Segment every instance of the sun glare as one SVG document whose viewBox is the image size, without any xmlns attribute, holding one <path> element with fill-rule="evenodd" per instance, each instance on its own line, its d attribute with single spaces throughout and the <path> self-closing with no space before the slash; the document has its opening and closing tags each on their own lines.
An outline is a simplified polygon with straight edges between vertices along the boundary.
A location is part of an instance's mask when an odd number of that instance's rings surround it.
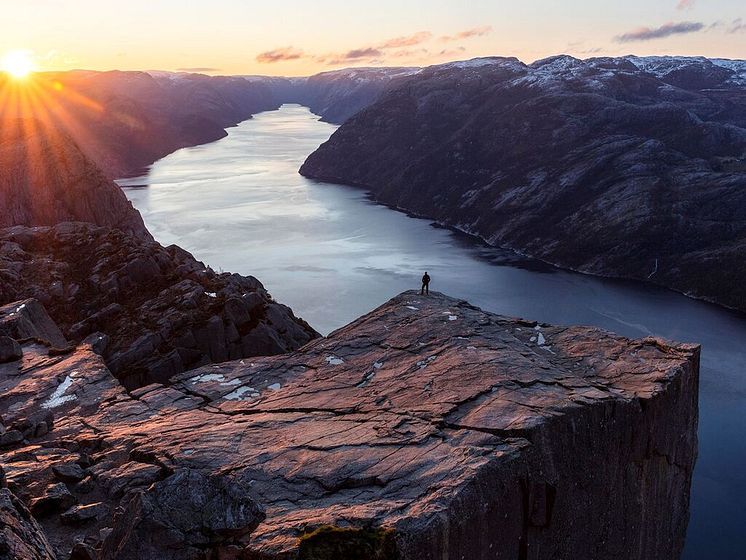
<svg viewBox="0 0 746 560">
<path fill-rule="evenodd" d="M 3 56 L 1 64 L 2 70 L 6 72 L 13 77 L 17 79 L 22 79 L 28 76 L 35 68 L 31 53 L 25 50 L 14 50 L 8 52 Z"/>
</svg>

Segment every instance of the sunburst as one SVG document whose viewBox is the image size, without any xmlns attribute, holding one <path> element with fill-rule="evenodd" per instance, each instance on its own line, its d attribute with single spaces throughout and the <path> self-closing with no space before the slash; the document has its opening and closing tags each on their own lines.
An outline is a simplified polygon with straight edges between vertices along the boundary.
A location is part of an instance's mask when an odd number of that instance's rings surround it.
<svg viewBox="0 0 746 560">
<path fill-rule="evenodd" d="M 5 54 L 0 62 L 0 66 L 4 72 L 16 79 L 26 79 L 36 68 L 31 51 L 25 50 L 11 50 Z"/>
</svg>

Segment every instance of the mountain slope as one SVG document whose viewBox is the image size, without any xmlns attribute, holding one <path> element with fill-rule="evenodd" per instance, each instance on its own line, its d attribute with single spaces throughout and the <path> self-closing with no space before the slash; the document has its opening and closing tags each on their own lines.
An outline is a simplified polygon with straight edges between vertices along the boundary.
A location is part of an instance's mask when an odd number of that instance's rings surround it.
<svg viewBox="0 0 746 560">
<path fill-rule="evenodd" d="M 425 216 L 561 266 L 595 274 L 647 280 L 746 311 L 746 92 L 733 79 L 738 72 L 713 63 L 670 61 L 671 71 L 650 73 L 627 59 L 600 58 L 584 61 L 562 55 L 527 66 L 515 59 L 492 58 L 428 67 L 343 124 L 301 167 L 302 175 L 365 187 L 380 201 Z"/>
<path fill-rule="evenodd" d="M 134 173 L 156 160 L 180 148 L 216 140 L 226 135 L 225 128 L 249 118 L 255 113 L 276 108 L 280 105 L 268 87 L 261 83 L 250 83 L 240 77 L 212 77 L 196 74 L 153 73 L 112 71 L 108 72 L 73 71 L 36 74 L 27 84 L 20 86 L 0 76 L 0 100 L 20 97 L 26 99 L 24 103 L 4 105 L 4 117 L 33 118 L 70 135 L 88 156 L 112 178 Z"/>
<path fill-rule="evenodd" d="M 86 157 L 73 141 L 58 130 L 39 121 L 27 120 L 5 120 L 0 123 L 0 228 L 17 225 L 38 226 L 52 225 L 67 221 L 82 221 L 118 229 L 144 239 L 152 239 L 138 211 L 134 209 L 119 187 L 106 177 L 90 159 Z"/>
</svg>

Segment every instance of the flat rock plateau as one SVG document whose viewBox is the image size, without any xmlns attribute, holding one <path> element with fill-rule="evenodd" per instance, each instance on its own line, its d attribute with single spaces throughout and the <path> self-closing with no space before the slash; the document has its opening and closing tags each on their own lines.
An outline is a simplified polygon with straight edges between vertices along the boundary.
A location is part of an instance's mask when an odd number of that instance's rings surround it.
<svg viewBox="0 0 746 560">
<path fill-rule="evenodd" d="M 465 302 L 434 293 L 426 298 L 407 291 L 326 338 L 319 338 L 286 355 L 236 360 L 186 371 L 166 382 L 126 391 L 97 353 L 95 336 L 64 350 L 58 349 L 60 332 L 38 302 L 28 300 L 0 311 L 0 459 L 4 472 L 0 501 L 0 557 L 31 559 L 293 559 L 638 559 L 677 558 L 682 548 L 688 517 L 689 490 L 696 453 L 699 347 L 654 339 L 630 340 L 593 328 L 552 326 L 486 313 Z"/>
</svg>

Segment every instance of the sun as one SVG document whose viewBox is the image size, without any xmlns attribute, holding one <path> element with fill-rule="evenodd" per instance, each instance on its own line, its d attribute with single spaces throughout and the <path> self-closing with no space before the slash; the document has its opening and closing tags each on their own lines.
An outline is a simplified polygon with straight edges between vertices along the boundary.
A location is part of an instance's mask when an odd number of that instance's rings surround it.
<svg viewBox="0 0 746 560">
<path fill-rule="evenodd" d="M 35 65 L 30 51 L 26 50 L 13 50 L 7 52 L 2 58 L 0 65 L 3 70 L 16 79 L 22 79 L 26 77 L 35 70 Z"/>
</svg>

